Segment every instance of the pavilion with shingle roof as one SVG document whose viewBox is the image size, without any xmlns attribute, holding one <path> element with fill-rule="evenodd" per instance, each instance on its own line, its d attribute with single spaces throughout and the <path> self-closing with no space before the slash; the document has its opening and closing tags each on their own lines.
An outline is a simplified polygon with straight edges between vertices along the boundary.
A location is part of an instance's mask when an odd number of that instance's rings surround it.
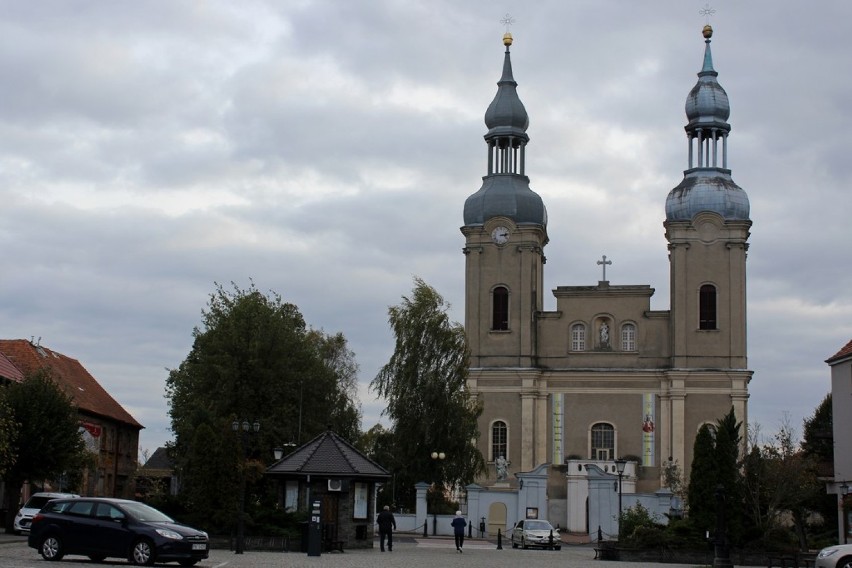
<svg viewBox="0 0 852 568">
<path fill-rule="evenodd" d="M 369 548 L 373 546 L 373 520 L 376 516 L 375 497 L 378 487 L 390 477 L 389 472 L 355 448 L 352 444 L 331 430 L 327 430 L 276 462 L 267 469 L 266 474 L 278 480 L 281 488 L 279 492 L 281 503 L 288 510 L 307 510 L 313 501 L 321 502 L 322 536 L 326 547 Z"/>
</svg>

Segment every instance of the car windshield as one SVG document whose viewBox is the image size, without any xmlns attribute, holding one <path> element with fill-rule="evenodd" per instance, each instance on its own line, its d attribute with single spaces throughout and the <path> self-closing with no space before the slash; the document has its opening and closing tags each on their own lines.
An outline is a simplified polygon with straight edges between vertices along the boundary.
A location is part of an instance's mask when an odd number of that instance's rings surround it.
<svg viewBox="0 0 852 568">
<path fill-rule="evenodd" d="M 24 508 L 31 509 L 42 509 L 46 503 L 55 498 L 55 497 L 42 496 L 38 496 L 34 495 L 28 500 L 24 506 Z"/>
<path fill-rule="evenodd" d="M 173 519 L 172 519 L 163 513 L 147 505 L 136 502 L 131 502 L 129 503 L 121 503 L 121 507 L 129 514 L 137 520 L 144 522 L 157 522 L 174 523 Z"/>
<path fill-rule="evenodd" d="M 550 524 L 546 521 L 537 521 L 533 520 L 531 521 L 529 520 L 525 522 L 524 530 L 551 530 L 552 528 Z"/>
</svg>

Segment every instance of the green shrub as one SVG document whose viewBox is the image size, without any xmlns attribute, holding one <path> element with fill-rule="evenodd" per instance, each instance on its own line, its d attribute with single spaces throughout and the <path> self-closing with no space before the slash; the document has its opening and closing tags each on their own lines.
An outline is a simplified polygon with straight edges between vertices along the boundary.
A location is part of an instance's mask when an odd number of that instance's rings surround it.
<svg viewBox="0 0 852 568">
<path fill-rule="evenodd" d="M 647 549 L 664 547 L 668 545 L 668 540 L 664 529 L 657 527 L 638 526 L 628 539 L 626 544 L 633 547 Z"/>
<path fill-rule="evenodd" d="M 639 502 L 636 505 L 622 512 L 620 522 L 620 534 L 624 536 L 622 539 L 631 537 L 637 528 L 641 527 L 650 528 L 658 528 L 663 526 L 658 521 L 656 515 L 652 513 Z"/>
</svg>

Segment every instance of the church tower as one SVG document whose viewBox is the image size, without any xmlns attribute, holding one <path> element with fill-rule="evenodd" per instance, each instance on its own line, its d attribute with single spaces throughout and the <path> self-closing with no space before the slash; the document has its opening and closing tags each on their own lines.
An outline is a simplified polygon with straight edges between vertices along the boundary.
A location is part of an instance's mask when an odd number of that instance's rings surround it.
<svg viewBox="0 0 852 568">
<path fill-rule="evenodd" d="M 489 468 L 477 482 L 477 510 L 473 518 L 487 517 L 490 533 L 506 529 L 531 510 L 572 531 L 618 531 L 612 504 L 611 482 L 617 471 L 625 494 L 652 496 L 662 487 L 669 466 L 679 466 L 688 476 L 695 436 L 703 424 L 713 424 L 734 408 L 737 420 L 747 423 L 748 384 L 753 373 L 747 369 L 746 334 L 746 251 L 751 224 L 748 197 L 733 181 L 728 167 L 729 101 L 714 71 L 710 49 L 711 27 L 704 27 L 705 55 L 697 82 L 686 100 L 688 161 L 681 183 L 666 196 L 664 225 L 670 264 L 670 309 L 651 309 L 654 288 L 647 284 L 609 282 L 606 277 L 596 283 L 552 288 L 556 309 L 543 308 L 544 247 L 548 244 L 547 213 L 541 197 L 531 190 L 524 166 L 529 118 L 519 98 L 510 60 L 511 35 L 506 33 L 503 71 L 495 96 L 486 113 L 487 170 L 479 190 L 464 203 L 465 327 L 470 352 L 469 387 L 482 403 L 477 444 Z"/>
<path fill-rule="evenodd" d="M 713 31 L 709 24 L 702 29 L 706 45 L 703 65 L 697 83 L 688 95 L 685 107 L 687 118 L 688 166 L 682 182 L 670 192 L 667 198 L 665 227 L 670 259 L 671 335 L 672 376 L 688 377 L 691 369 L 718 369 L 743 370 L 747 368 L 746 345 L 746 256 L 750 226 L 749 203 L 746 193 L 733 182 L 727 159 L 730 107 L 726 92 L 717 81 L 717 73 L 713 67 L 710 44 Z M 738 419 L 746 422 L 744 398 L 735 397 L 733 404 Z M 745 383 L 733 388 L 745 394 Z M 747 382 L 750 375 L 743 374 L 740 380 Z"/>
<path fill-rule="evenodd" d="M 511 34 L 506 33 L 503 38 L 505 49 L 503 69 L 496 95 L 485 113 L 487 154 L 487 173 L 479 190 L 467 198 L 464 207 L 464 225 L 461 230 L 465 237 L 466 273 L 465 326 L 472 356 L 471 367 L 530 367 L 535 365 L 535 314 L 542 309 L 544 248 L 548 240 L 546 229 L 547 215 L 542 199 L 529 188 L 529 179 L 525 174 L 525 151 L 529 138 L 526 133 L 529 123 L 528 115 L 517 93 L 510 57 Z"/>
</svg>

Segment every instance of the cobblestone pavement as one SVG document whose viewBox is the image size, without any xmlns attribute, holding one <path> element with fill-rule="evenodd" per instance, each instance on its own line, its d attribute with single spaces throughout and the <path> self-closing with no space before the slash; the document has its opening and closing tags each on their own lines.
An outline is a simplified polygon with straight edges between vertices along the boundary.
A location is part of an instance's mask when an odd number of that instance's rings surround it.
<svg viewBox="0 0 852 568">
<path fill-rule="evenodd" d="M 512 549 L 509 544 L 499 551 L 494 543 L 476 539 L 466 540 L 463 553 L 456 552 L 452 539 L 402 537 L 395 539 L 393 552 L 380 552 L 377 543 L 375 549 L 349 550 L 343 553 L 324 553 L 318 557 L 309 557 L 303 553 L 291 553 L 247 551 L 242 555 L 236 555 L 232 551 L 213 549 L 208 559 L 198 564 L 198 568 L 383 568 L 387 567 L 420 568 L 434 567 L 487 568 L 633 568 L 644 566 L 654 566 L 669 568 L 696 568 L 694 564 L 654 564 L 595 560 L 592 546 L 563 546 L 562 551 Z M 0 538 L 0 567 L 44 568 L 45 564 L 36 550 L 28 548 L 23 540 L 3 542 Z M 53 567 L 60 568 L 64 565 L 73 568 L 115 566 L 128 566 L 125 561 L 91 563 L 84 557 L 73 556 Z M 177 567 L 174 562 L 166 566 Z"/>
</svg>

